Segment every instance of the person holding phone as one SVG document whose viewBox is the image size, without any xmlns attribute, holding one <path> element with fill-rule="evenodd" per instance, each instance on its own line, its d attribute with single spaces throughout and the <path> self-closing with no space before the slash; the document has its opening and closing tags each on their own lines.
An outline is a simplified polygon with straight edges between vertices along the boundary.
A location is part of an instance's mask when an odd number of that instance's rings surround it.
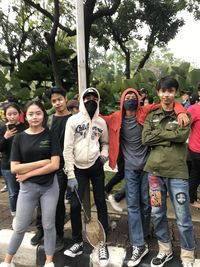
<svg viewBox="0 0 200 267">
<path fill-rule="evenodd" d="M 0 152 L 2 153 L 1 166 L 1 171 L 4 178 L 6 182 L 8 189 L 8 194 L 9 198 L 11 215 L 15 217 L 16 211 L 16 206 L 19 190 L 19 184 L 16 180 L 16 178 L 15 174 L 11 173 L 10 168 L 10 158 L 11 148 L 13 140 L 13 137 L 18 133 L 22 131 L 26 128 L 24 123 L 20 123 L 19 120 L 19 115 L 21 111 L 19 107 L 16 103 L 7 103 L 7 104 L 4 109 L 4 116 L 5 114 L 6 121 L 5 125 L 1 126 L 0 129 Z"/>
</svg>

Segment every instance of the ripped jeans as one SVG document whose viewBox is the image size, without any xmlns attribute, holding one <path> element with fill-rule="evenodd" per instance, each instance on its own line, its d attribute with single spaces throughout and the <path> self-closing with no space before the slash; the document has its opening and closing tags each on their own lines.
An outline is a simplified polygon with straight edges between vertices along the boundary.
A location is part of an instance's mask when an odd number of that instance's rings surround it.
<svg viewBox="0 0 200 267">
<path fill-rule="evenodd" d="M 195 242 L 194 233 L 189 204 L 190 203 L 189 194 L 189 185 L 187 179 L 178 179 L 162 177 L 156 177 L 149 173 L 149 181 L 150 197 L 152 208 L 152 215 L 155 233 L 159 241 L 166 243 L 170 242 L 170 234 L 168 225 L 167 214 L 167 191 L 168 191 L 174 210 L 176 217 L 176 221 L 179 231 L 181 244 L 181 248 L 187 250 L 194 250 L 195 246 Z"/>
</svg>

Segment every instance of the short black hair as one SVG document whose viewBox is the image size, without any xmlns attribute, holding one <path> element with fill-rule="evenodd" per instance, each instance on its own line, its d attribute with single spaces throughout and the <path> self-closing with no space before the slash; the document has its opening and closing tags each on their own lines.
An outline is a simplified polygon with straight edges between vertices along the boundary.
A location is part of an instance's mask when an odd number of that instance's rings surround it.
<svg viewBox="0 0 200 267">
<path fill-rule="evenodd" d="M 188 90 L 183 91 L 181 92 L 183 96 L 184 95 L 188 95 L 190 97 L 192 93 Z"/>
<path fill-rule="evenodd" d="M 148 90 L 146 88 L 142 88 L 139 90 L 140 94 L 148 94 Z"/>
<path fill-rule="evenodd" d="M 70 111 L 74 109 L 72 108 L 77 108 L 78 110 L 79 106 L 79 101 L 77 100 L 72 100 L 74 99 L 70 100 L 67 102 L 67 107 L 68 111 Z"/>
<path fill-rule="evenodd" d="M 195 104 L 196 102 L 200 102 L 200 95 L 199 97 L 198 92 L 193 92 L 191 96 L 190 97 L 190 101 L 191 105 Z"/>
<path fill-rule="evenodd" d="M 147 100 L 148 100 L 149 104 L 153 104 L 154 100 L 153 96 L 149 95 L 144 99 Z"/>
<path fill-rule="evenodd" d="M 131 91 L 129 91 L 124 95 L 126 96 L 130 94 L 133 94 L 138 98 L 137 94 L 133 91 L 129 90 Z"/>
<path fill-rule="evenodd" d="M 46 92 L 47 97 L 50 99 L 51 99 L 52 94 L 61 94 L 64 98 L 66 96 L 66 92 L 63 88 L 55 86 L 51 88 Z"/>
<path fill-rule="evenodd" d="M 156 87 L 157 91 L 159 91 L 161 89 L 166 89 L 175 88 L 176 90 L 177 91 L 179 87 L 179 84 L 177 80 L 173 77 L 169 76 L 166 76 L 162 78 L 157 82 Z"/>
<path fill-rule="evenodd" d="M 6 100 L 10 103 L 16 103 L 17 105 L 18 101 L 14 96 L 10 95 L 11 96 L 7 96 Z"/>
</svg>

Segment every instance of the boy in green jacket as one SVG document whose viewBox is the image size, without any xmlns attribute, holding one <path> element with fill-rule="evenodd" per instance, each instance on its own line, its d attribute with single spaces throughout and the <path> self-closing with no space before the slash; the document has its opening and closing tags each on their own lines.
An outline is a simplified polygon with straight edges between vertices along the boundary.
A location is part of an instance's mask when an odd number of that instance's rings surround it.
<svg viewBox="0 0 200 267">
<path fill-rule="evenodd" d="M 143 144 L 151 147 L 151 152 L 144 169 L 149 173 L 150 198 L 152 207 L 152 213 L 155 233 L 158 239 L 159 251 L 158 255 L 151 260 L 151 267 L 162 267 L 165 263 L 173 258 L 173 255 L 167 218 L 166 214 L 167 210 L 167 190 L 174 208 L 176 216 L 176 220 L 180 235 L 181 245 L 181 258 L 183 267 L 192 267 L 194 262 L 194 255 L 195 243 L 192 220 L 189 207 L 188 176 L 188 172 L 186 162 L 186 143 L 190 130 L 190 125 L 179 127 L 176 114 L 174 112 L 174 104 L 179 85 L 175 78 L 167 76 L 159 80 L 156 86 L 157 92 L 161 102 L 161 108 L 153 111 L 149 114 L 144 124 L 142 139 Z"/>
</svg>

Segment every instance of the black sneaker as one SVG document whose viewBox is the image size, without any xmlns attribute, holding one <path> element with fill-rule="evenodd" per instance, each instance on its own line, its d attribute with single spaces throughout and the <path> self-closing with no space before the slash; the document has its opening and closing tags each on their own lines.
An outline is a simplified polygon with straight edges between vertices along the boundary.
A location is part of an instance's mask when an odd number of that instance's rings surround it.
<svg viewBox="0 0 200 267">
<path fill-rule="evenodd" d="M 140 247 L 134 246 L 133 245 L 133 250 L 131 259 L 127 262 L 127 266 L 130 267 L 136 266 L 140 263 L 142 258 L 149 252 L 148 245 L 146 244 Z"/>
<path fill-rule="evenodd" d="M 36 233 L 32 238 L 30 242 L 31 242 L 31 245 L 35 246 L 42 243 L 43 237 L 43 232 L 41 231 L 37 231 Z"/>
<path fill-rule="evenodd" d="M 71 247 L 68 249 L 64 251 L 64 255 L 71 257 L 76 257 L 77 255 L 81 255 L 83 252 L 83 242 L 79 242 L 81 243 L 76 243 Z"/>
<path fill-rule="evenodd" d="M 109 254 L 108 249 L 106 244 L 102 243 L 100 243 L 99 250 L 99 265 L 102 267 L 106 267 L 108 265 L 109 259 Z"/>
<path fill-rule="evenodd" d="M 64 241 L 63 237 L 61 237 L 57 236 L 56 241 L 55 253 L 56 252 L 61 251 L 64 247 Z"/>
<path fill-rule="evenodd" d="M 173 252 L 167 254 L 163 252 L 164 253 L 160 252 L 156 257 L 152 259 L 151 263 L 151 267 L 162 267 L 166 262 L 171 260 L 173 257 Z"/>
</svg>

